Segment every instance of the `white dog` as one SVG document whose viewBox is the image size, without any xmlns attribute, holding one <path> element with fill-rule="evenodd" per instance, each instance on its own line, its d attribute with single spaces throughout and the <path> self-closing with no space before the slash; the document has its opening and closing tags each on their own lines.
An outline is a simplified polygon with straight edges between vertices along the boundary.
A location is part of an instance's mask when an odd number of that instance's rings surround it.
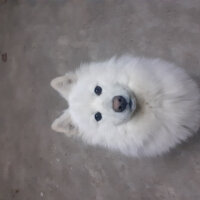
<svg viewBox="0 0 200 200">
<path fill-rule="evenodd" d="M 127 155 L 136 156 L 152 156 L 159 155 L 170 150 L 174 146 L 198 131 L 200 120 L 200 97 L 199 88 L 191 78 L 186 74 L 184 70 L 172 64 L 159 59 L 152 59 L 136 58 L 129 56 L 124 56 L 120 58 L 112 58 L 104 62 L 84 64 L 74 73 L 69 73 L 52 81 L 51 86 L 59 92 L 68 102 L 69 107 L 60 117 L 56 119 L 52 125 L 53 129 L 58 132 L 62 132 L 68 135 L 75 135 L 80 137 L 87 143 L 94 145 L 100 145 L 114 150 L 118 150 Z"/>
</svg>

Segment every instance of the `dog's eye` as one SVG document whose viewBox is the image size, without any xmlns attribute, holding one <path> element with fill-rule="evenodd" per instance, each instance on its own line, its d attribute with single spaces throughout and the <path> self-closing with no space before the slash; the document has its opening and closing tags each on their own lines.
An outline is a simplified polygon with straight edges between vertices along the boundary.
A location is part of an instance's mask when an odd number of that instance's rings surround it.
<svg viewBox="0 0 200 200">
<path fill-rule="evenodd" d="M 100 121 L 102 118 L 102 116 L 100 112 L 97 112 L 95 115 L 95 119 L 96 121 Z"/>
<path fill-rule="evenodd" d="M 94 90 L 95 94 L 97 95 L 101 95 L 102 91 L 102 88 L 100 86 L 96 86 Z"/>
</svg>

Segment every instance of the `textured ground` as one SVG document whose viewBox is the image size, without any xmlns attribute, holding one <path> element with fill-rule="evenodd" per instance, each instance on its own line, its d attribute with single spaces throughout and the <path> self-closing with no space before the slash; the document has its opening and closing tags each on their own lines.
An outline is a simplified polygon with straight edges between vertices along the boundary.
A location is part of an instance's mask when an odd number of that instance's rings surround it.
<svg viewBox="0 0 200 200">
<path fill-rule="evenodd" d="M 50 200 L 139 200 L 200 200 L 200 134 L 194 137 L 165 156 L 152 159 L 138 159 L 128 158 L 117 153 L 110 152 L 103 149 L 86 146 L 82 142 L 67 138 L 62 134 L 56 134 L 50 128 L 51 121 L 65 108 L 66 104 L 63 99 L 59 97 L 57 93 L 50 88 L 49 83 L 52 78 L 78 66 L 81 62 L 102 60 L 117 54 L 129 53 L 141 56 L 160 57 L 182 66 L 198 81 L 200 77 L 200 0 L 167 0 L 163 1 L 157 0 L 84 0 L 0 0 L 0 142 L 0 200 L 37 200 L 41 199 Z"/>
</svg>

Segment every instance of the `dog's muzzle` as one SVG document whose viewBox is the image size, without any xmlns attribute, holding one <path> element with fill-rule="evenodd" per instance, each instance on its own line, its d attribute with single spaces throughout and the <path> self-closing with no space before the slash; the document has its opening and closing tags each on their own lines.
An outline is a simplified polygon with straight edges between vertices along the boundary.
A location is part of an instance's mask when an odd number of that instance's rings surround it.
<svg viewBox="0 0 200 200">
<path fill-rule="evenodd" d="M 112 106 L 114 111 L 117 112 L 123 112 L 126 108 L 128 104 L 127 100 L 122 96 L 115 96 L 114 98 L 113 96 L 112 102 Z M 132 104 L 131 102 L 130 104 Z"/>
</svg>

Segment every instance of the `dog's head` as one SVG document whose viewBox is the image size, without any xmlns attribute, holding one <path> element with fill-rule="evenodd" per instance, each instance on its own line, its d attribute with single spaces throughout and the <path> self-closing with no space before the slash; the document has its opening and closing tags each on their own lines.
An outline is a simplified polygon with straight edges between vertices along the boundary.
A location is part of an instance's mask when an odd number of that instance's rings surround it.
<svg viewBox="0 0 200 200">
<path fill-rule="evenodd" d="M 128 77 L 122 74 L 119 74 L 120 70 L 113 70 L 113 68 L 109 68 L 109 63 L 91 63 L 93 64 L 83 66 L 75 73 L 69 73 L 64 76 L 56 78 L 51 83 L 52 87 L 55 89 L 68 101 L 69 107 L 62 116 L 55 120 L 52 127 L 55 131 L 68 133 L 73 133 L 72 129 L 72 125 L 78 128 L 80 132 L 84 133 L 86 132 L 90 132 L 94 134 L 100 132 L 106 132 L 113 130 L 128 122 L 136 109 L 136 99 L 134 93 L 129 89 L 128 84 Z"/>
</svg>

